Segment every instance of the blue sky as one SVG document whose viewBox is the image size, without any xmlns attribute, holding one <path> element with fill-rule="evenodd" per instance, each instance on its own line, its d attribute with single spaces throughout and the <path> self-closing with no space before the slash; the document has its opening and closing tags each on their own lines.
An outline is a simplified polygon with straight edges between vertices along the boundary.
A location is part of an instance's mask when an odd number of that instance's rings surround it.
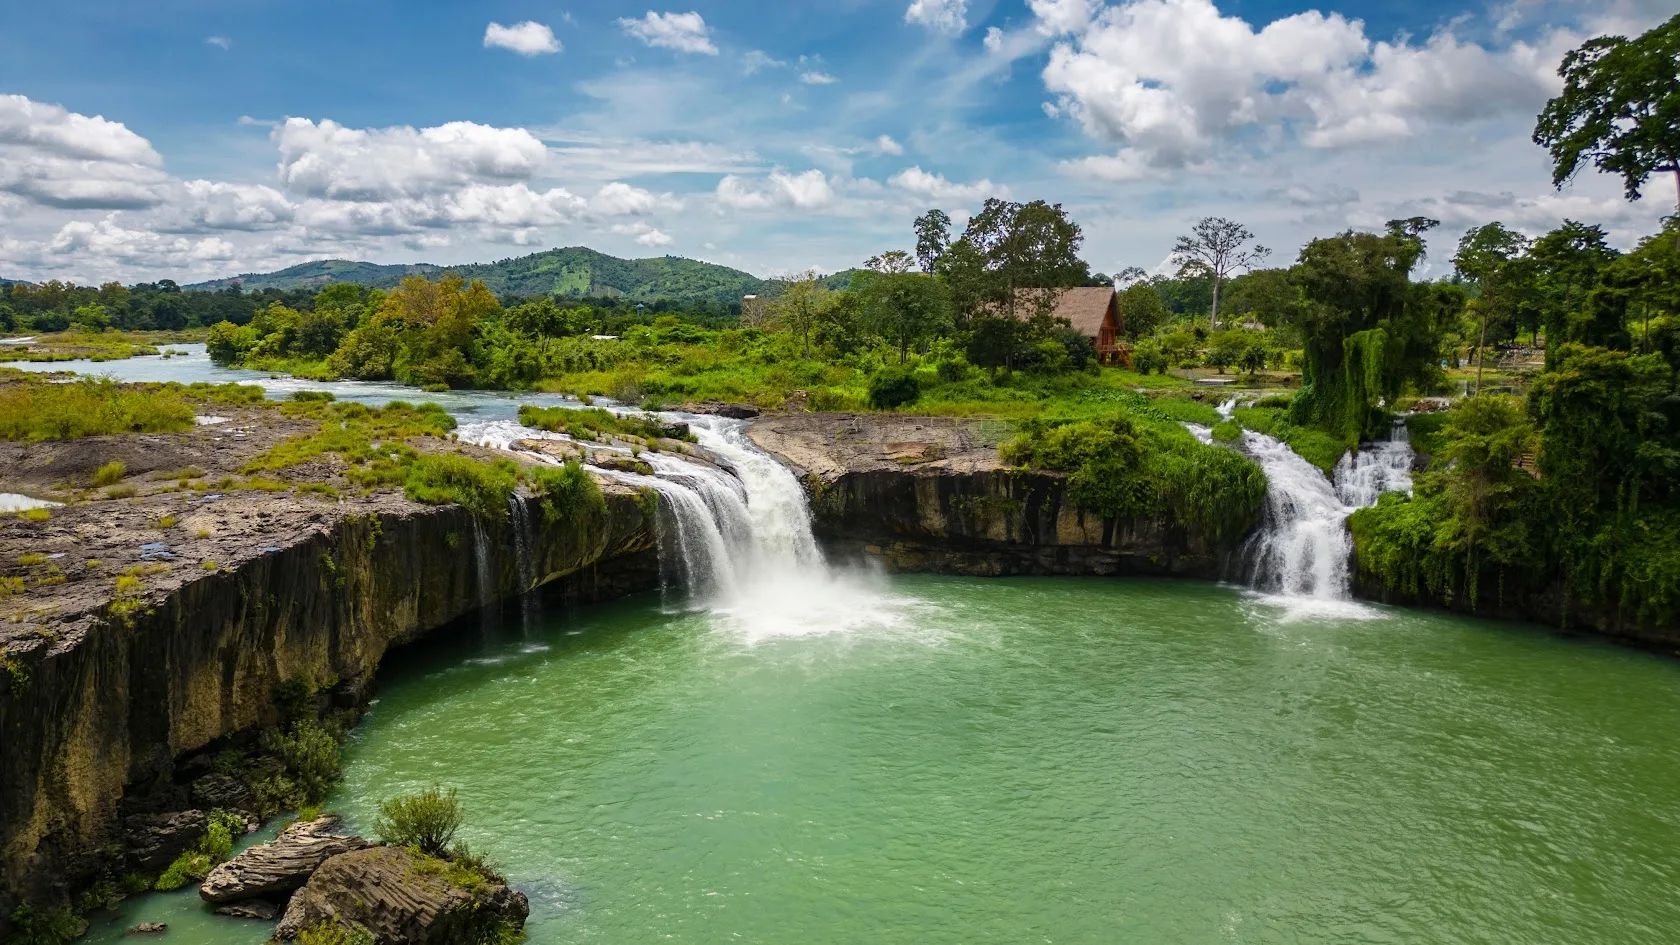
<svg viewBox="0 0 1680 945">
<path fill-rule="evenodd" d="M 32 278 L 193 280 L 329 257 L 446 263 L 485 260 L 580 243 L 620 255 L 680 254 L 769 273 L 846 268 L 885 248 L 908 248 L 909 220 L 934 205 L 960 218 L 990 195 L 1064 202 L 1087 231 L 1086 257 L 1100 270 L 1161 266 L 1175 237 L 1204 214 L 1242 219 L 1286 262 L 1309 237 L 1419 213 L 1443 219 L 1448 235 L 1492 219 L 1537 232 L 1567 216 L 1607 224 L 1623 243 L 1650 229 L 1674 200 L 1659 182 L 1642 204 L 1626 205 L 1613 181 L 1586 177 L 1560 195 L 1549 188 L 1545 156 L 1527 138 L 1562 53 L 1593 34 L 1644 30 L 1675 11 L 1675 0 L 1279 3 L 1268 0 L 835 0 L 827 3 L 685 2 L 673 7 L 609 3 L 248 0 L 12 4 L 0 35 L 0 276 Z"/>
</svg>

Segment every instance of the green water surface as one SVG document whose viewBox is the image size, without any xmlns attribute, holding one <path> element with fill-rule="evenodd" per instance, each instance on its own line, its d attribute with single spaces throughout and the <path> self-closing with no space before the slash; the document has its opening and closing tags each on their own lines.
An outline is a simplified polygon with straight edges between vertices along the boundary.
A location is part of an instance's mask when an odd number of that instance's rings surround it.
<svg viewBox="0 0 1680 945">
<path fill-rule="evenodd" d="M 465 838 L 531 896 L 530 943 L 854 943 L 920 945 L 998 943 L 1655 943 L 1680 941 L 1680 663 L 1460 617 L 1373 608 L 1366 616 L 1287 620 L 1274 607 L 1233 589 L 1189 582 L 1034 579 L 893 578 L 902 618 L 886 627 L 749 642 L 715 615 L 663 613 L 652 599 L 541 617 L 527 629 L 465 626 L 389 662 L 375 707 L 347 750 L 347 776 L 331 805 L 365 828 L 379 799 L 434 783 L 457 785 L 469 813 Z M 190 895 L 142 897 L 105 921 L 96 942 L 139 920 L 168 921 L 167 943 L 261 943 L 269 927 L 206 916 Z"/>
</svg>

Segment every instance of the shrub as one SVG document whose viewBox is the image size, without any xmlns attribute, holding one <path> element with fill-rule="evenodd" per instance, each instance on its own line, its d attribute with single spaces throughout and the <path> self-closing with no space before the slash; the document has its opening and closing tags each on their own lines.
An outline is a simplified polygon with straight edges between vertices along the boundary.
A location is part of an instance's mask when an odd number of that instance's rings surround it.
<svg viewBox="0 0 1680 945">
<path fill-rule="evenodd" d="M 580 540 L 596 533 L 606 518 L 606 500 L 593 476 L 576 461 L 558 467 L 541 465 L 531 470 L 530 476 L 539 493 L 545 523 L 551 526 L 570 521 L 575 534 Z"/>
<path fill-rule="evenodd" d="M 212 811 L 206 834 L 199 842 L 176 858 L 152 886 L 159 891 L 170 891 L 182 888 L 191 882 L 202 881 L 215 866 L 230 859 L 235 837 L 243 835 L 245 827 L 243 818 L 225 811 Z"/>
<path fill-rule="evenodd" d="M 17 557 L 17 564 L 28 567 L 43 564 L 47 561 L 47 555 L 40 553 L 26 553 Z"/>
<path fill-rule="evenodd" d="M 132 486 L 113 486 L 105 490 L 104 494 L 107 499 L 118 499 L 134 497 L 137 493 L 137 489 Z"/>
<path fill-rule="evenodd" d="M 278 761 L 280 770 L 257 780 L 252 786 L 259 814 L 268 815 L 283 809 L 297 809 L 322 802 L 342 773 L 338 737 L 314 718 L 299 718 L 287 731 L 273 729 L 265 733 L 260 740 L 261 751 Z"/>
<path fill-rule="evenodd" d="M 0 440 L 49 440 L 128 432 L 179 432 L 194 426 L 194 410 L 175 388 L 135 388 L 107 380 L 86 379 L 67 384 L 19 383 L 0 390 Z"/>
<path fill-rule="evenodd" d="M 374 831 L 384 842 L 405 847 L 412 847 L 430 856 L 443 856 L 447 851 L 463 821 L 456 789 L 443 790 L 435 786 L 416 794 L 396 797 L 381 803 Z"/>
<path fill-rule="evenodd" d="M 920 396 L 920 383 L 912 372 L 901 368 L 892 367 L 883 369 L 872 375 L 869 381 L 867 396 L 869 405 L 875 409 L 884 410 L 892 409 L 912 403 Z"/>
<path fill-rule="evenodd" d="M 168 529 L 173 527 L 178 522 L 175 516 L 166 514 L 159 518 L 157 524 L 160 529 Z"/>
<path fill-rule="evenodd" d="M 485 463 L 461 454 L 426 454 L 418 457 L 409 469 L 404 485 L 405 493 L 411 500 L 427 504 L 459 503 L 481 518 L 496 521 L 504 521 L 508 514 L 508 501 L 517 483 L 516 467 L 508 459 Z"/>
<path fill-rule="evenodd" d="M 97 487 L 112 485 L 122 479 L 126 473 L 126 464 L 120 461 L 112 461 L 100 467 L 95 473 L 92 480 L 92 484 Z"/>
<path fill-rule="evenodd" d="M 40 522 L 50 520 L 51 516 L 51 511 L 47 508 L 42 507 L 38 508 L 25 509 L 19 513 L 19 517 L 23 520 L 27 521 Z"/>
<path fill-rule="evenodd" d="M 10 916 L 12 927 L 13 941 L 19 945 L 66 945 L 80 936 L 85 924 L 67 907 L 40 913 L 25 901 L 17 907 Z"/>
<path fill-rule="evenodd" d="M 325 921 L 300 931 L 297 938 L 298 945 L 375 945 L 376 939 L 372 934 L 363 928 L 341 926 L 332 921 Z"/>
</svg>

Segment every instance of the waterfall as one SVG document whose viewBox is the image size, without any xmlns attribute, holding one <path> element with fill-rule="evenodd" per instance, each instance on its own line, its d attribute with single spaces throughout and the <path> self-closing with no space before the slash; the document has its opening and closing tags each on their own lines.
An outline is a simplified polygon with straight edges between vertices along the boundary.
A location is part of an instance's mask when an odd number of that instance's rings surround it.
<svg viewBox="0 0 1680 945">
<path fill-rule="evenodd" d="M 476 591 L 479 606 L 484 607 L 494 603 L 494 590 L 491 584 L 491 568 L 488 536 L 476 514 L 472 519 L 472 525 L 477 586 Z"/>
<path fill-rule="evenodd" d="M 1342 457 L 1334 471 L 1334 481 L 1343 504 L 1357 509 L 1374 505 L 1382 493 L 1392 491 L 1411 492 L 1411 470 L 1414 457 L 1404 420 L 1395 420 L 1390 440 L 1369 444 L 1363 449 L 1349 452 Z"/>
<path fill-rule="evenodd" d="M 744 421 L 713 417 L 679 415 L 667 417 L 688 423 L 708 461 L 671 452 L 643 451 L 638 458 L 652 468 L 653 475 L 591 466 L 591 471 L 603 478 L 654 491 L 659 500 L 657 530 L 662 584 L 667 602 L 707 612 L 750 641 L 893 624 L 908 602 L 883 593 L 873 574 L 835 569 L 826 561 L 815 540 L 806 496 L 797 478 L 776 459 L 750 443 Z M 483 421 L 464 424 L 456 431 L 460 440 L 498 449 L 516 450 L 519 439 L 570 439 L 564 435 L 528 429 L 507 421 Z"/>
<path fill-rule="evenodd" d="M 1269 483 L 1262 527 L 1243 547 L 1247 583 L 1258 590 L 1306 604 L 1334 604 L 1351 599 L 1349 570 L 1353 549 L 1345 520 L 1357 509 L 1373 505 L 1384 491 L 1410 490 L 1411 449 L 1402 424 L 1397 424 L 1395 438 L 1345 455 L 1337 464 L 1334 482 L 1278 439 L 1250 431 L 1244 432 L 1244 449 L 1261 467 Z"/>
<path fill-rule="evenodd" d="M 534 558 L 535 536 L 531 523 L 529 510 L 524 498 L 516 494 L 509 497 L 510 521 L 516 553 L 516 565 L 519 581 L 522 626 L 529 627 L 533 614 L 534 599 L 530 592 L 537 583 L 536 567 Z"/>
</svg>

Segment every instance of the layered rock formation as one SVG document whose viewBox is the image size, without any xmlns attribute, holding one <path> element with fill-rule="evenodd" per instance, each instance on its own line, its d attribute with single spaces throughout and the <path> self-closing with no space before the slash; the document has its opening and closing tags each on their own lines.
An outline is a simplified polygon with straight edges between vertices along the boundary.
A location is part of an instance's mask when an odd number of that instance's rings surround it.
<svg viewBox="0 0 1680 945">
<path fill-rule="evenodd" d="M 1151 519 L 1109 520 L 1076 508 L 1067 500 L 1065 476 L 1006 468 L 997 460 L 997 424 L 985 421 L 891 415 L 810 414 L 769 417 L 754 424 L 749 434 L 756 443 L 800 470 L 811 498 L 814 530 L 835 551 L 875 558 L 892 570 L 983 575 L 1095 575 L 1136 574 L 1217 577 L 1223 549 L 1207 547 L 1177 529 Z"/>
<path fill-rule="evenodd" d="M 368 842 L 358 837 L 337 835 L 331 832 L 337 821 L 336 817 L 325 816 L 309 821 L 301 821 L 286 828 L 271 842 L 251 847 L 212 870 L 199 889 L 200 897 L 218 907 L 261 899 L 269 902 L 268 916 L 272 917 L 275 907 L 305 884 L 313 873 L 329 858 L 367 847 Z"/>
<path fill-rule="evenodd" d="M 301 932 L 324 925 L 367 930 L 380 945 L 447 945 L 492 940 L 497 930 L 522 928 L 530 910 L 525 896 L 499 880 L 465 865 L 419 855 L 399 847 L 374 847 L 329 858 L 293 897 L 273 935 L 277 941 L 293 941 Z"/>
</svg>

